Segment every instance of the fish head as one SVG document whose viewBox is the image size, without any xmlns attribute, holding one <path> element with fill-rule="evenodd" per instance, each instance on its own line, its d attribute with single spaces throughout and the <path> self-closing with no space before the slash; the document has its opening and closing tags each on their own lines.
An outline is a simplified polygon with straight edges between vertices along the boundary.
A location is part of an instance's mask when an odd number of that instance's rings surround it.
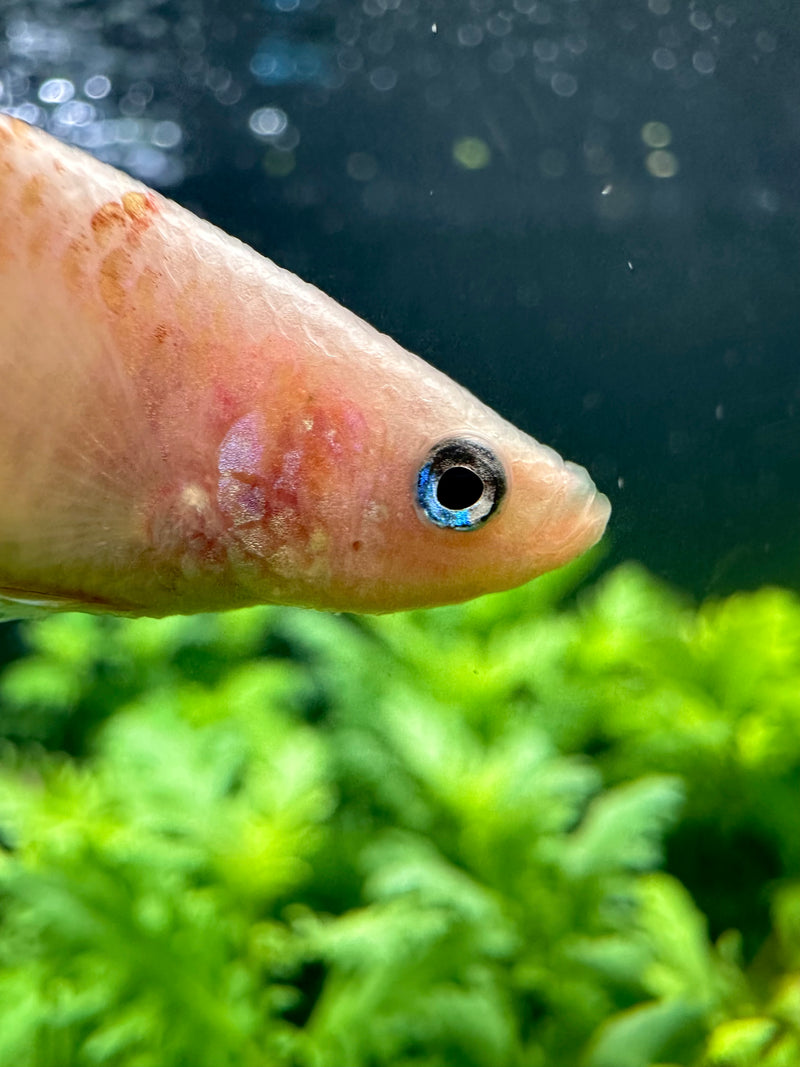
<svg viewBox="0 0 800 1067">
<path fill-rule="evenodd" d="M 225 436 L 219 450 L 219 501 L 242 551 L 240 572 L 254 599 L 291 603 L 332 610 L 383 612 L 459 602 L 484 593 L 511 588 L 565 563 L 591 547 L 603 534 L 611 508 L 606 497 L 597 491 L 587 472 L 522 432 L 441 373 L 401 349 L 383 363 L 374 357 L 363 365 L 377 368 L 376 374 L 343 375 L 329 352 L 309 380 L 307 352 L 302 361 L 302 380 L 280 394 L 294 399 L 277 410 L 269 402 L 242 415 Z"/>
</svg>

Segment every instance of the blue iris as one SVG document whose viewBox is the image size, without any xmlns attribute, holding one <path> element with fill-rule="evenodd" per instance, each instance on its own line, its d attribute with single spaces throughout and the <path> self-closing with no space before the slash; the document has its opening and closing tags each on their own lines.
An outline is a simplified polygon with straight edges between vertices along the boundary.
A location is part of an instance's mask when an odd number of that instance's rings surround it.
<svg viewBox="0 0 800 1067">
<path fill-rule="evenodd" d="M 480 527 L 491 517 L 501 503 L 507 489 L 507 478 L 503 465 L 491 448 L 480 442 L 465 438 L 453 438 L 442 441 L 431 450 L 416 475 L 416 502 L 422 517 L 438 527 L 466 531 Z"/>
<path fill-rule="evenodd" d="M 470 528 L 474 523 L 471 513 L 471 508 L 452 509 L 445 506 L 439 501 L 437 493 L 442 472 L 434 471 L 435 459 L 429 459 L 419 471 L 417 479 L 417 502 L 431 522 L 440 527 L 463 529 Z"/>
</svg>

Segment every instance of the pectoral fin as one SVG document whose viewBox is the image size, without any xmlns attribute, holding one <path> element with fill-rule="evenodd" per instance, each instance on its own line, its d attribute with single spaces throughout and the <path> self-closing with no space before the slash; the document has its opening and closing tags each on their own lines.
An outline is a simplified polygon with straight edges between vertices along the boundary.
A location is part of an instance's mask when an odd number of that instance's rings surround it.
<svg viewBox="0 0 800 1067">
<path fill-rule="evenodd" d="M 89 609 L 89 605 L 69 598 L 47 595 L 32 591 L 0 587 L 0 622 L 5 621 L 45 617 L 55 612 L 84 611 Z M 91 610 L 102 610 L 102 606 L 92 605 Z"/>
</svg>

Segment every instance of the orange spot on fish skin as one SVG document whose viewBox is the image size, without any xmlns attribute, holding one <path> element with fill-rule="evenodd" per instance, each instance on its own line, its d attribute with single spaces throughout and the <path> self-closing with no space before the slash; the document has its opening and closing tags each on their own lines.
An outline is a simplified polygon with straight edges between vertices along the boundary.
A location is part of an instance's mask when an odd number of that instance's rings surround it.
<svg viewBox="0 0 800 1067">
<path fill-rule="evenodd" d="M 45 180 L 41 174 L 36 174 L 27 181 L 22 190 L 20 198 L 19 207 L 23 214 L 29 215 L 34 213 L 41 207 L 43 200 L 43 191 Z"/>
<path fill-rule="evenodd" d="M 152 224 L 154 215 L 158 214 L 158 208 L 154 194 L 137 191 L 133 191 L 123 194 L 122 199 L 122 206 L 136 233 L 140 233 Z"/>
<path fill-rule="evenodd" d="M 100 264 L 99 275 L 99 286 L 100 294 L 107 308 L 116 314 L 123 310 L 126 300 L 127 292 L 130 285 L 130 275 L 133 266 L 131 256 L 127 249 L 123 247 L 118 247 L 109 252 Z"/>
<path fill-rule="evenodd" d="M 120 203 L 116 201 L 110 201 L 100 207 L 93 215 L 91 219 L 91 227 L 98 245 L 105 247 L 113 240 L 119 237 L 121 230 L 125 224 L 125 213 Z"/>
<path fill-rule="evenodd" d="M 158 323 L 154 329 L 153 333 L 154 339 L 158 345 L 162 345 L 166 340 L 169 334 L 169 331 L 167 325 L 163 323 Z"/>
<path fill-rule="evenodd" d="M 147 315 L 155 313 L 159 288 L 159 273 L 150 267 L 144 267 L 136 279 L 133 294 L 137 312 Z"/>
<path fill-rule="evenodd" d="M 86 283 L 86 262 L 91 252 L 88 240 L 84 236 L 73 240 L 69 243 L 61 259 L 61 272 L 66 284 L 72 293 L 77 295 L 84 291 Z"/>
<path fill-rule="evenodd" d="M 152 224 L 154 215 L 158 213 L 158 207 L 154 194 L 130 190 L 118 200 L 108 201 L 95 211 L 91 219 L 91 228 L 100 247 L 106 247 L 113 241 L 125 240 L 133 244 L 137 244 L 141 236 Z"/>
<path fill-rule="evenodd" d="M 35 228 L 28 242 L 28 247 L 31 258 L 35 260 L 41 258 L 47 253 L 50 242 L 51 234 L 51 228 L 46 225 L 42 225 Z"/>
</svg>

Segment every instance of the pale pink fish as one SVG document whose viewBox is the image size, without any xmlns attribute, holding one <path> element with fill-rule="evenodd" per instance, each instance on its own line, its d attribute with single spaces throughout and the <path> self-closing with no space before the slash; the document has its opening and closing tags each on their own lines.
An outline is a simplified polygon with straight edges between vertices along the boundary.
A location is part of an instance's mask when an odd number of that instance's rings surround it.
<svg viewBox="0 0 800 1067">
<path fill-rule="evenodd" d="M 520 584 L 575 557 L 599 540 L 610 510 L 585 471 L 516 429 L 455 383 L 298 278 L 129 177 L 7 115 L 0 115 L 0 614 L 11 618 L 45 609 L 159 616 L 273 602 L 361 612 L 381 612 L 453 602 Z"/>
</svg>

